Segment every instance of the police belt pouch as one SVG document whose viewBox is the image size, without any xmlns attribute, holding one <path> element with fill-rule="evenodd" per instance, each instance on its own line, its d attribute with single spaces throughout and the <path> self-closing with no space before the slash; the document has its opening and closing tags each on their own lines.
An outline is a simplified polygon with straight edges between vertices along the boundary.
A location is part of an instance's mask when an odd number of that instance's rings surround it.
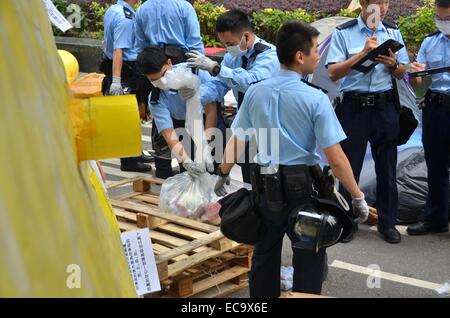
<svg viewBox="0 0 450 318">
<path fill-rule="evenodd" d="M 221 232 L 228 238 L 236 242 L 245 244 L 254 245 L 263 239 L 267 229 L 259 215 L 259 203 L 258 196 L 252 191 L 243 188 L 223 198 L 219 202 L 221 208 L 219 214 L 221 218 Z"/>
</svg>

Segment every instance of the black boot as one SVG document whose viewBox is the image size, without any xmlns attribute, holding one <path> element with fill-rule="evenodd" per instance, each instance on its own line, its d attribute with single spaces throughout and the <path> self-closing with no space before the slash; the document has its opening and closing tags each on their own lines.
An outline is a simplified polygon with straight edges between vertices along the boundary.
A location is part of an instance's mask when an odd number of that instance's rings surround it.
<svg viewBox="0 0 450 318">
<path fill-rule="evenodd" d="M 382 236 L 385 241 L 390 243 L 392 244 L 396 244 L 401 242 L 401 235 L 395 227 L 393 228 L 385 228 L 379 224 L 378 227 L 378 231 Z"/>
<path fill-rule="evenodd" d="M 436 226 L 430 222 L 418 222 L 420 223 L 408 226 L 407 231 L 408 235 L 416 236 L 421 235 L 426 235 L 432 233 L 445 233 L 449 231 L 449 229 L 448 225 L 444 226 Z"/>
<path fill-rule="evenodd" d="M 123 171 L 132 172 L 139 172 L 143 173 L 152 171 L 152 167 L 141 162 L 137 162 L 136 164 L 131 166 L 127 165 L 127 166 L 122 165 L 120 169 Z"/>
</svg>

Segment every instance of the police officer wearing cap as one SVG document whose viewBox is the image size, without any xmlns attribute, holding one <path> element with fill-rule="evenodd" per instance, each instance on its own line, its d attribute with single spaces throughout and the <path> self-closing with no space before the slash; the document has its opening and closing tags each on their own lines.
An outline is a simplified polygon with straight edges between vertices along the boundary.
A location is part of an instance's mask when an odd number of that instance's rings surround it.
<svg viewBox="0 0 450 318">
<path fill-rule="evenodd" d="M 425 152 L 425 157 L 428 170 L 428 196 L 425 208 L 425 220 L 419 224 L 408 226 L 407 231 L 409 235 L 423 235 L 431 233 L 437 233 L 448 232 L 449 195 L 450 191 L 449 184 L 450 154 L 450 74 L 448 68 L 447 71 L 432 75 L 432 83 L 425 100 L 426 105 L 423 111 L 423 134 L 422 139 Z M 450 67 L 450 0 L 436 0 L 436 24 L 439 30 L 426 38 L 422 44 L 416 62 L 412 63 L 411 72 L 419 72 L 431 69 Z M 423 79 L 420 77 L 411 79 L 411 83 L 416 87 L 422 85 Z"/>
<path fill-rule="evenodd" d="M 210 59 L 199 52 L 191 52 L 186 55 L 189 57 L 188 62 L 191 67 L 196 67 L 210 72 L 215 77 L 207 83 L 202 85 L 201 90 L 201 96 L 202 104 L 217 101 L 222 101 L 225 95 L 232 90 L 240 108 L 247 90 L 251 84 L 271 77 L 275 73 L 279 70 L 279 64 L 276 54 L 275 47 L 262 39 L 258 38 L 254 33 L 249 19 L 246 13 L 239 10 L 231 10 L 221 15 L 216 22 L 216 31 L 221 42 L 228 49 L 221 64 Z M 246 161 L 242 163 L 243 182 L 250 183 L 249 162 L 249 147 L 247 144 Z"/>
<path fill-rule="evenodd" d="M 351 68 L 360 61 L 369 53 L 387 40 L 392 39 L 404 44 L 401 33 L 396 26 L 383 21 L 389 9 L 389 0 L 361 0 L 362 11 L 359 17 L 337 28 L 333 35 L 326 63 L 330 77 L 334 81 L 344 78 L 339 90 L 343 95 L 343 100 L 340 106 L 336 109 L 339 119 L 348 138 L 342 143 L 342 147 L 350 162 L 357 181 L 359 180 L 368 141 L 371 145 L 372 155 L 375 162 L 375 168 L 377 184 L 377 194 L 376 201 L 378 212 L 378 230 L 384 239 L 390 243 L 398 243 L 402 240 L 400 234 L 395 228 L 398 205 L 398 194 L 396 182 L 397 148 L 397 138 L 399 134 L 399 107 L 396 103 L 393 82 L 393 77 L 400 79 L 403 78 L 409 58 L 405 47 L 395 54 L 390 50 L 389 56 L 379 55 L 375 62 L 379 63 L 367 73 L 356 71 Z M 348 192 L 341 188 L 342 193 L 346 199 L 350 199 Z"/>
<path fill-rule="evenodd" d="M 216 193 L 221 196 L 225 195 L 230 172 L 239 155 L 244 151 L 245 140 L 251 137 L 249 130 L 254 132 L 258 141 L 258 153 L 255 158 L 256 165 L 252 166 L 252 188 L 260 199 L 260 215 L 267 228 L 266 234 L 255 246 L 250 277 L 250 297 L 278 297 L 280 293 L 280 268 L 283 237 L 288 230 L 289 213 L 300 204 L 310 201 L 313 189 L 311 171 L 317 168 L 320 158 L 316 151 L 317 144 L 323 149 L 335 175 L 352 195 L 354 209 L 360 213 L 361 222 L 366 220 L 369 212 L 364 197 L 355 180 L 349 163 L 339 143 L 346 138 L 327 96 L 321 90 L 302 80 L 302 76 L 313 73 L 320 58 L 318 51 L 318 30 L 301 22 L 291 21 L 284 24 L 277 35 L 277 54 L 282 69 L 268 79 L 248 87 L 242 106 L 232 126 L 233 134 L 226 148 L 224 159 L 220 167 L 220 176 L 215 187 Z M 325 249 L 310 251 L 298 249 L 293 245 L 294 291 L 309 293 L 320 294 L 325 266 Z"/>
<path fill-rule="evenodd" d="M 133 7 L 138 1 L 136 0 L 119 0 L 116 4 L 111 6 L 105 14 L 104 21 L 104 54 L 100 69 L 106 76 L 103 81 L 102 90 L 104 95 L 110 95 L 117 96 L 126 93 L 135 94 L 140 108 L 141 117 L 146 117 L 148 106 L 147 101 L 150 90 L 150 82 L 136 70 L 135 62 L 137 58 L 137 53 L 134 46 L 135 38 L 134 20 L 135 14 Z M 144 163 L 150 163 L 153 159 L 147 156 L 143 155 L 139 157 L 129 158 L 121 158 L 121 170 L 126 171 L 144 172 L 151 171 L 151 166 Z"/>
</svg>

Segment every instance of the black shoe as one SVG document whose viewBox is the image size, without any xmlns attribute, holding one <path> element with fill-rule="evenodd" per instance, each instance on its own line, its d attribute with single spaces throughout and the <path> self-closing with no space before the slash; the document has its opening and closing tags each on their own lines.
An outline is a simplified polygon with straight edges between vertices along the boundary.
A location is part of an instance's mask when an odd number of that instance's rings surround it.
<svg viewBox="0 0 450 318">
<path fill-rule="evenodd" d="M 408 226 L 407 231 L 408 235 L 416 236 L 421 235 L 426 235 L 432 233 L 445 233 L 449 231 L 449 228 L 447 224 L 447 226 L 439 227 L 434 225 L 430 222 L 418 222 L 420 223 Z"/>
<path fill-rule="evenodd" d="M 123 171 L 132 172 L 139 172 L 143 173 L 152 171 L 152 167 L 141 162 L 137 162 L 136 165 L 132 166 L 121 166 L 121 168 L 119 168 Z"/>
<path fill-rule="evenodd" d="M 358 232 L 358 223 L 355 222 L 357 221 L 353 221 L 353 230 L 346 238 L 342 239 L 341 243 L 350 243 L 355 237 L 355 233 Z"/>
<path fill-rule="evenodd" d="M 140 158 L 139 159 L 138 158 L 139 162 L 144 163 L 154 163 L 155 161 L 155 159 L 150 153 L 142 152 L 142 154 Z"/>
<path fill-rule="evenodd" d="M 398 230 L 394 227 L 395 228 L 385 228 L 379 225 L 378 226 L 378 232 L 382 235 L 384 240 L 392 244 L 396 244 L 401 242 L 401 235 Z"/>
</svg>

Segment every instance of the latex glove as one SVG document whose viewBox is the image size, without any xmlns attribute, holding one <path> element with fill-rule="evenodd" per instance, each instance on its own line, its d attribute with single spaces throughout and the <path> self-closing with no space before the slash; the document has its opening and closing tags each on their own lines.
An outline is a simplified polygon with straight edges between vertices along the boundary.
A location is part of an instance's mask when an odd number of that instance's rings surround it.
<svg viewBox="0 0 450 318">
<path fill-rule="evenodd" d="M 181 99 L 185 101 L 195 96 L 197 90 L 193 89 L 186 87 L 185 87 L 178 90 L 178 94 L 180 95 Z"/>
<path fill-rule="evenodd" d="M 196 163 L 191 160 L 187 161 L 182 164 L 183 168 L 187 171 L 192 180 L 194 180 L 198 178 L 203 174 L 206 172 L 205 165 L 200 163 Z"/>
<path fill-rule="evenodd" d="M 189 67 L 193 68 L 197 68 L 208 71 L 208 72 L 212 73 L 214 68 L 219 64 L 199 52 L 195 50 L 185 54 L 188 58 L 187 62 Z"/>
<path fill-rule="evenodd" d="M 360 198 L 353 198 L 352 200 L 352 204 L 354 212 L 359 214 L 359 219 L 358 217 L 357 222 L 361 224 L 367 221 L 369 214 L 369 207 L 366 201 L 364 196 Z"/>
<path fill-rule="evenodd" d="M 231 180 L 229 176 L 219 176 L 217 180 L 215 185 L 214 190 L 217 196 L 222 197 L 226 195 L 227 195 L 228 191 L 225 189 L 225 185 L 230 185 L 230 180 Z"/>
<path fill-rule="evenodd" d="M 205 163 L 207 171 L 211 173 L 215 172 L 214 171 L 214 160 L 212 154 L 212 147 L 208 145 L 206 145 L 204 146 L 203 155 L 203 159 Z"/>
<path fill-rule="evenodd" d="M 109 90 L 109 95 L 113 96 L 117 96 L 122 95 L 124 94 L 124 90 L 123 90 L 120 77 L 113 77 L 113 80 Z"/>
</svg>

